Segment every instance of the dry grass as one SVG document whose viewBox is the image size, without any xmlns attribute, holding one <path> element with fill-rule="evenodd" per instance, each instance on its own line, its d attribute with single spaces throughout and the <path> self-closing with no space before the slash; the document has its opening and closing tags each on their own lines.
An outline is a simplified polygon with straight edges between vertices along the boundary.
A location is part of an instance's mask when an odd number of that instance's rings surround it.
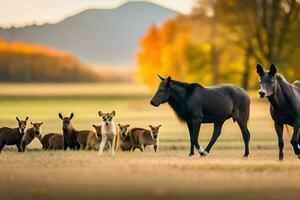
<svg viewBox="0 0 300 200">
<path fill-rule="evenodd" d="M 247 159 L 243 159 L 243 144 L 241 135 L 237 125 L 230 121 L 225 124 L 222 134 L 212 151 L 207 157 L 201 158 L 197 155 L 193 157 L 188 157 L 188 134 L 184 124 L 180 124 L 166 104 L 158 109 L 149 106 L 149 97 L 126 94 L 125 87 L 123 92 L 124 96 L 109 97 L 97 90 L 97 95 L 92 97 L 88 95 L 78 94 L 81 98 L 62 97 L 56 98 L 55 91 L 49 96 L 40 96 L 43 98 L 35 98 L 32 88 L 24 91 L 25 98 L 16 98 L 16 93 L 11 92 L 12 97 L 8 97 L 7 91 L 21 91 L 21 86 L 5 85 L 3 93 L 1 84 L 1 94 L 6 93 L 6 98 L 0 98 L 0 126 L 16 126 L 15 115 L 22 117 L 29 115 L 31 121 L 44 121 L 43 133 L 61 131 L 61 122 L 57 115 L 58 111 L 67 114 L 71 112 L 75 113 L 74 124 L 79 129 L 92 129 L 91 125 L 99 122 L 97 115 L 98 110 L 108 111 L 117 110 L 116 123 L 129 123 L 135 126 L 147 127 L 148 124 L 162 124 L 161 133 L 160 152 L 154 153 L 151 147 L 145 152 L 123 153 L 118 151 L 114 159 L 107 154 L 98 159 L 97 152 L 47 151 L 41 151 L 39 141 L 34 141 L 29 147 L 29 151 L 23 154 L 16 152 L 15 148 L 7 148 L 0 156 L 0 197 L 6 199 L 152 199 L 276 199 L 299 199 L 299 189 L 300 161 L 295 157 L 289 144 L 290 135 L 285 131 L 285 160 L 281 162 L 277 161 L 277 140 L 266 102 L 254 100 L 251 109 L 251 118 L 249 124 L 251 135 L 251 156 Z M 204 147 L 210 138 L 212 130 L 211 125 L 203 125 L 200 136 L 200 142 Z M 116 91 L 113 85 L 105 85 L 106 90 Z M 36 85 L 40 92 L 46 93 L 41 85 Z M 78 88 L 89 88 L 80 84 Z M 83 91 L 84 94 L 93 93 L 90 91 Z"/>
</svg>

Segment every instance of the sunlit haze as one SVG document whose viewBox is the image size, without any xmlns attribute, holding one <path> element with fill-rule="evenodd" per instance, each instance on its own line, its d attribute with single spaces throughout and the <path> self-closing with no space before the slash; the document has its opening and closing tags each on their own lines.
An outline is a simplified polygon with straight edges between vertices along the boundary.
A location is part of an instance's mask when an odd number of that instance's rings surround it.
<svg viewBox="0 0 300 200">
<path fill-rule="evenodd" d="M 106 9 L 115 8 L 129 1 L 124 0 L 42 0 L 28 0 L 24 1 L 16 0 L 0 0 L 0 27 L 8 27 L 15 26 L 17 27 L 34 24 L 55 23 L 60 21 L 67 17 L 78 13 L 84 10 L 94 8 L 104 8 Z M 156 3 L 184 14 L 188 14 L 192 9 L 193 5 L 195 4 L 196 0 L 148 0 L 146 1 Z"/>
</svg>

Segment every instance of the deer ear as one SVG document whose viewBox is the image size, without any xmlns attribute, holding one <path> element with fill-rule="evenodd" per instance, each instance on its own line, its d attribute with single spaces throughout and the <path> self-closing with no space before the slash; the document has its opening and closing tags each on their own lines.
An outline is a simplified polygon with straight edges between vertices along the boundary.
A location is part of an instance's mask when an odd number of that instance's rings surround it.
<svg viewBox="0 0 300 200">
<path fill-rule="evenodd" d="M 103 113 L 104 112 L 100 111 L 98 113 L 99 117 L 102 117 Z"/>
<path fill-rule="evenodd" d="M 42 125 L 44 123 L 42 122 L 39 124 Z"/>
<path fill-rule="evenodd" d="M 30 118 L 27 116 L 25 120 L 26 121 Z"/>
<path fill-rule="evenodd" d="M 121 125 L 119 122 L 118 124 L 119 128 Z"/>
<path fill-rule="evenodd" d="M 128 124 L 124 127 L 128 128 L 130 125 Z"/>
<path fill-rule="evenodd" d="M 95 128 L 98 126 L 95 125 L 91 125 Z"/>
<path fill-rule="evenodd" d="M 159 128 L 163 125 L 159 125 L 158 128 Z"/>
<path fill-rule="evenodd" d="M 63 120 L 63 117 L 61 113 L 58 114 L 59 118 Z"/>
<path fill-rule="evenodd" d="M 71 120 L 74 116 L 74 113 L 71 113 L 70 118 Z"/>
<path fill-rule="evenodd" d="M 152 129 L 154 127 L 151 125 L 148 126 Z"/>
<path fill-rule="evenodd" d="M 16 119 L 19 123 L 20 121 L 18 117 L 17 116 Z"/>
<path fill-rule="evenodd" d="M 164 81 L 166 79 L 162 77 L 158 74 L 156 75 L 158 76 L 160 80 Z"/>
<path fill-rule="evenodd" d="M 114 117 L 116 113 L 115 111 L 112 111 L 111 116 L 113 116 Z"/>
<path fill-rule="evenodd" d="M 261 77 L 265 74 L 264 70 L 261 64 L 257 64 L 257 70 L 256 70 L 258 75 Z"/>
<path fill-rule="evenodd" d="M 274 77 L 275 76 L 277 72 L 277 68 L 276 68 L 275 64 L 271 64 L 270 67 L 269 73 Z"/>
</svg>

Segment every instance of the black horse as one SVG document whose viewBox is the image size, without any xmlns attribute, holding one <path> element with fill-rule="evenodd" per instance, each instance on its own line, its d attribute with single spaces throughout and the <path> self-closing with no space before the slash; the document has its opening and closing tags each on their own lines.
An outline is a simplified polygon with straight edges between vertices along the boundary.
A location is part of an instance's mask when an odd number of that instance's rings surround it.
<svg viewBox="0 0 300 200">
<path fill-rule="evenodd" d="M 276 131 L 278 138 L 279 156 L 279 160 L 283 160 L 284 155 L 283 154 L 284 141 L 283 140 L 283 125 L 287 124 L 293 127 L 294 129 L 293 135 L 290 141 L 293 147 L 295 153 L 300 160 L 299 138 L 300 120 L 300 81 L 297 81 L 292 84 L 288 83 L 281 75 L 277 74 L 277 69 L 275 65 L 271 64 L 268 72 L 265 72 L 262 66 L 259 63 L 257 66 L 257 72 L 260 78 L 260 82 L 261 88 L 259 92 L 261 98 L 267 97 L 270 103 L 270 112 L 273 119 Z"/>
<path fill-rule="evenodd" d="M 250 98 L 244 90 L 238 87 L 231 85 L 221 85 L 210 87 L 205 87 L 195 83 L 186 83 L 173 80 L 169 77 L 165 79 L 159 76 L 161 82 L 156 93 L 150 103 L 157 108 L 160 104 L 168 102 L 180 120 L 186 122 L 189 130 L 190 138 L 190 156 L 194 155 L 194 148 L 195 146 L 201 156 L 207 155 L 220 135 L 223 124 L 227 119 L 231 118 L 235 121 L 237 121 L 242 132 L 245 148 L 245 157 L 249 156 L 249 148 L 250 134 L 247 127 L 249 116 Z M 207 147 L 203 150 L 198 142 L 199 131 L 202 123 L 214 123 L 214 129 L 212 137 Z"/>
</svg>

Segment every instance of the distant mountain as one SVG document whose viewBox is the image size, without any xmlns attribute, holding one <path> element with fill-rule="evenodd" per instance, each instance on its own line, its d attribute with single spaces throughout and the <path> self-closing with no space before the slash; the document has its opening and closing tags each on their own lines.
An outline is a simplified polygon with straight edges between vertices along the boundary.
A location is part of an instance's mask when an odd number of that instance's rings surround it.
<svg viewBox="0 0 300 200">
<path fill-rule="evenodd" d="M 17 40 L 21 40 L 30 43 L 36 43 L 46 45 L 55 48 L 70 52 L 85 62 L 94 64 L 110 66 L 134 66 L 134 55 L 141 37 L 152 24 L 161 24 L 167 19 L 176 15 L 175 11 L 160 6 L 152 3 L 142 2 L 129 2 L 115 9 L 93 9 L 84 11 L 74 16 L 68 18 L 56 24 L 35 25 L 21 28 L 0 29 L 0 37 L 8 41 Z"/>
</svg>

